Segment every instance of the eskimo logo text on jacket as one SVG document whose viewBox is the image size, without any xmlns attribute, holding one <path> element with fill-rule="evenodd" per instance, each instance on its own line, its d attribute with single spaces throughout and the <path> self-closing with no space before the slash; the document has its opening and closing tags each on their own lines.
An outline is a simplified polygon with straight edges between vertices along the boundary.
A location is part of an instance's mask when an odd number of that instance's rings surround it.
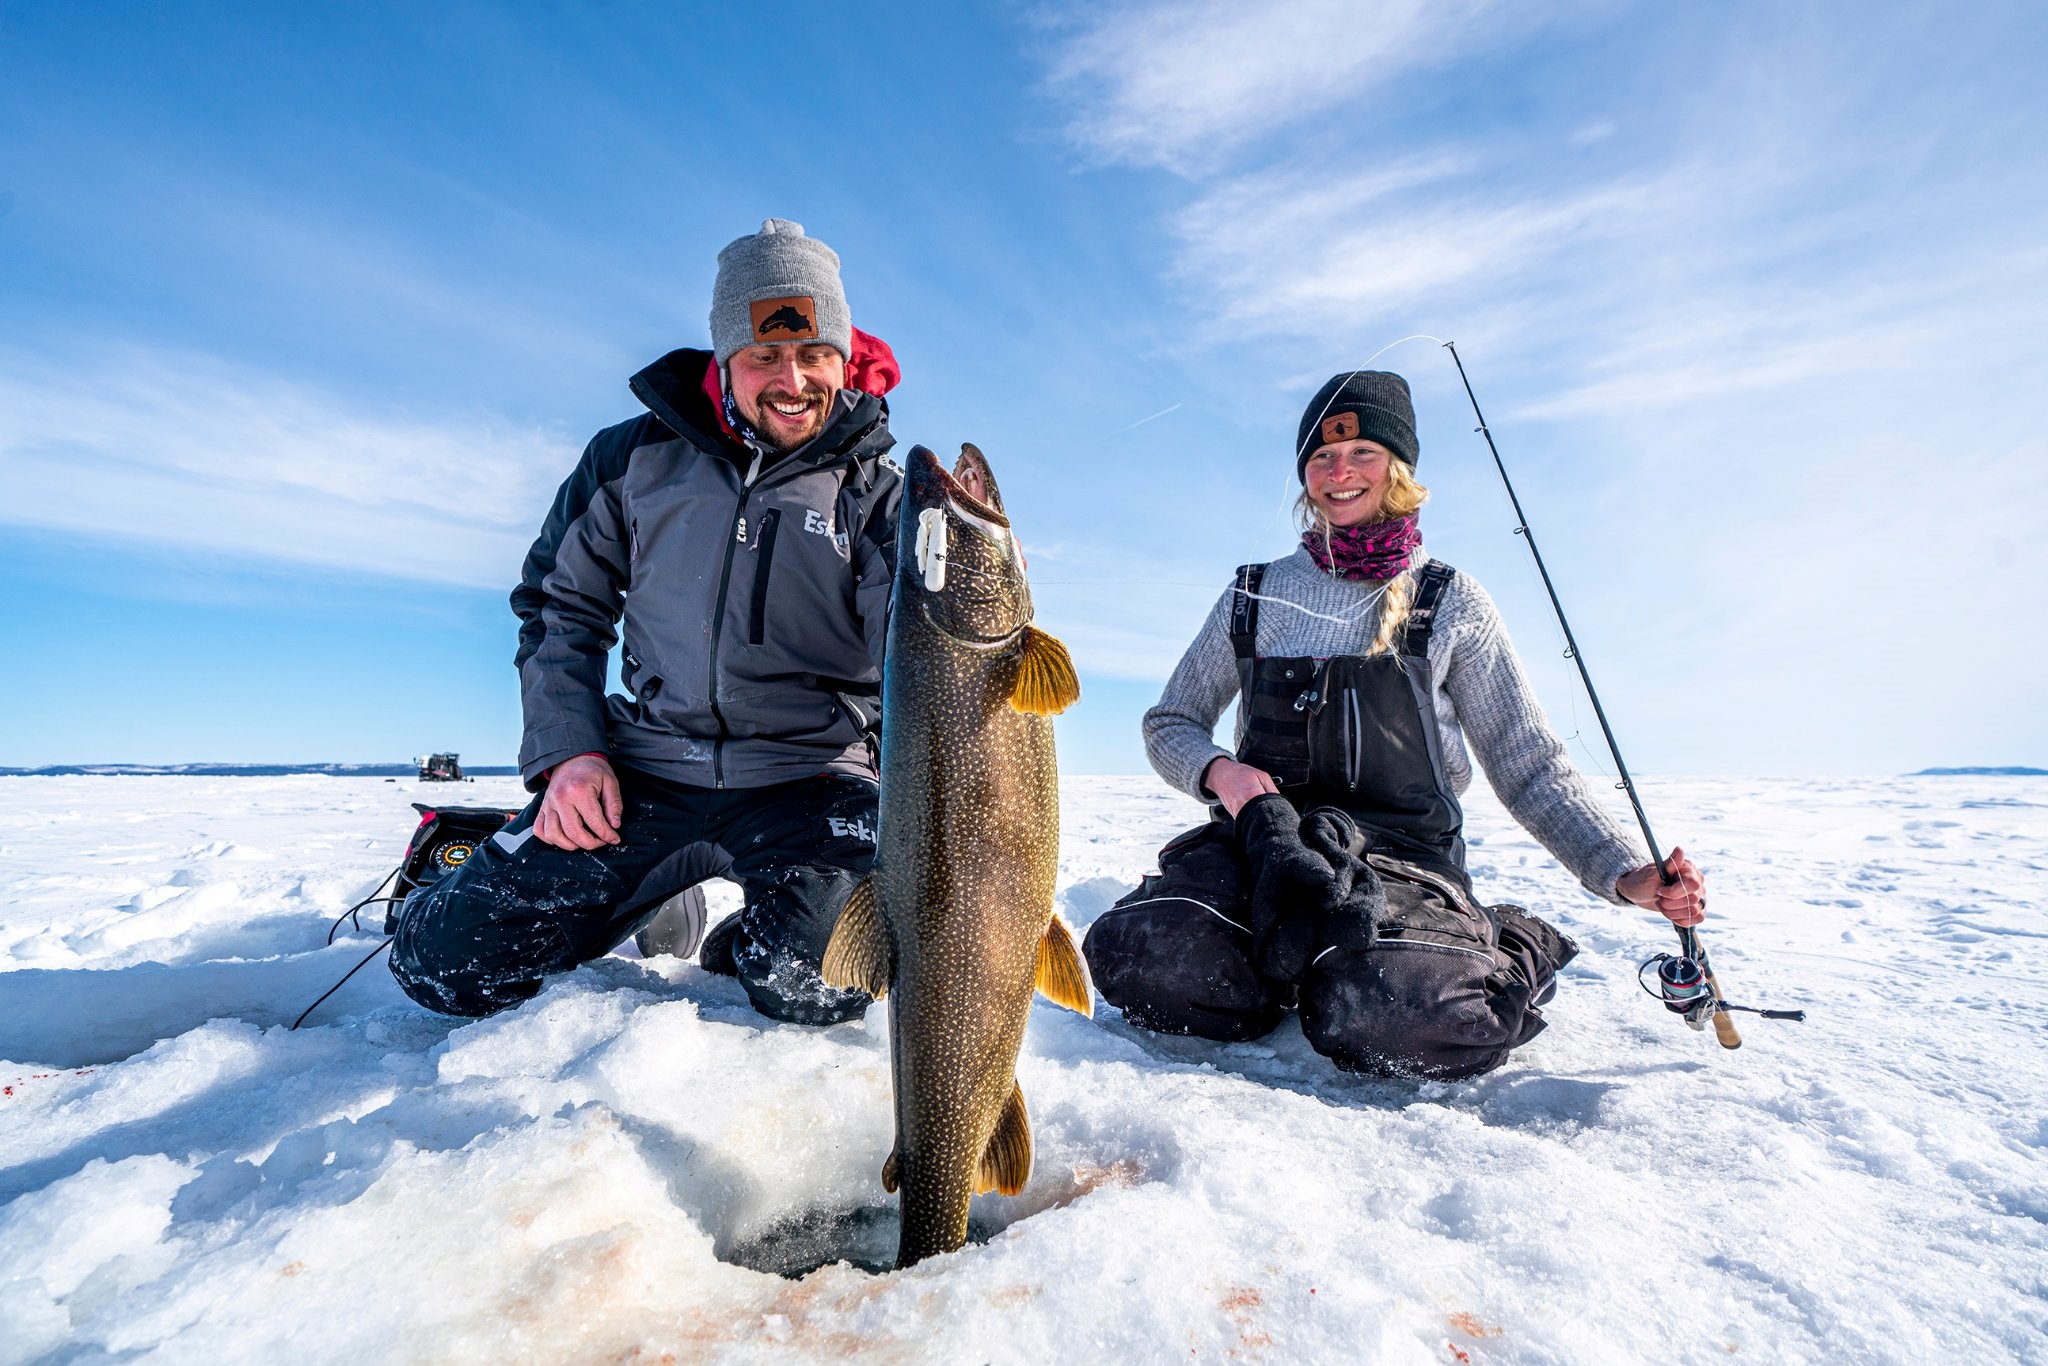
<svg viewBox="0 0 2048 1366">
<path fill-rule="evenodd" d="M 753 334 L 762 340 L 768 338 L 797 340 L 818 338 L 815 301 L 810 296 L 788 296 L 753 301 L 750 306 Z"/>
<path fill-rule="evenodd" d="M 847 540 L 843 533 L 836 532 L 832 525 L 831 520 L 814 509 L 806 508 L 804 514 L 803 531 L 827 537 L 843 552 L 847 549 Z"/>
<path fill-rule="evenodd" d="M 825 822 L 833 836 L 840 838 L 850 838 L 871 845 L 876 842 L 876 830 L 874 825 L 865 818 L 856 818 L 828 817 Z"/>
</svg>

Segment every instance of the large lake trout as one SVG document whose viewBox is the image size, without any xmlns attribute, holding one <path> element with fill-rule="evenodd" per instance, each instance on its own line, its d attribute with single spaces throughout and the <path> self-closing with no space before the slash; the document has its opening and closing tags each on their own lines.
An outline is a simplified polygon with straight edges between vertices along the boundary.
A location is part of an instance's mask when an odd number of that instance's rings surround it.
<svg viewBox="0 0 2048 1366">
<path fill-rule="evenodd" d="M 1091 1014 L 1091 984 L 1073 936 L 1053 908 L 1058 849 L 1057 778 L 1050 716 L 1078 699 L 1078 683 L 1065 647 L 1036 627 L 1022 557 L 987 461 L 968 445 L 951 473 L 923 446 L 910 452 L 884 670 L 879 847 L 873 876 L 857 890 L 835 930 L 823 964 L 827 980 L 890 999 L 896 1141 L 881 1180 L 903 1198 L 899 1266 L 964 1245 L 972 1194 L 1021 1191 L 1031 1167 L 1031 1132 L 1015 1066 L 1035 993 Z"/>
</svg>

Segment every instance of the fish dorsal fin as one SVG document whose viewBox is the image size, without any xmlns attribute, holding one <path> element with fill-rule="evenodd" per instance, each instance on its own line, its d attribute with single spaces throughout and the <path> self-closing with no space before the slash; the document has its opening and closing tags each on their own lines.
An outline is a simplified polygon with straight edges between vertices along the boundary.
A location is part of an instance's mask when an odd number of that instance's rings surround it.
<svg viewBox="0 0 2048 1366">
<path fill-rule="evenodd" d="M 1092 983 L 1088 969 L 1069 928 L 1056 911 L 1052 916 L 1038 948 L 1035 983 L 1037 990 L 1053 1003 L 1092 1017 Z"/>
<path fill-rule="evenodd" d="M 881 1179 L 885 1192 L 889 1194 L 897 1193 L 900 1183 L 900 1149 L 892 1148 L 882 1167 Z"/>
<path fill-rule="evenodd" d="M 1022 1190 L 1029 1176 L 1032 1163 L 1031 1133 L 1021 1085 L 1013 1081 L 1013 1089 L 975 1171 L 975 1194 L 997 1191 L 1006 1196 L 1016 1195 Z"/>
<path fill-rule="evenodd" d="M 1034 626 L 1025 626 L 1022 639 L 1023 650 L 1018 677 L 1010 698 L 1011 705 L 1016 711 L 1038 715 L 1060 714 L 1080 698 L 1080 686 L 1068 650 L 1059 640 Z"/>
<path fill-rule="evenodd" d="M 885 997 L 894 973 L 894 947 L 879 913 L 874 883 L 871 876 L 860 882 L 839 918 L 822 959 L 822 973 L 826 982 L 833 987 L 862 989 L 877 999 Z"/>
</svg>

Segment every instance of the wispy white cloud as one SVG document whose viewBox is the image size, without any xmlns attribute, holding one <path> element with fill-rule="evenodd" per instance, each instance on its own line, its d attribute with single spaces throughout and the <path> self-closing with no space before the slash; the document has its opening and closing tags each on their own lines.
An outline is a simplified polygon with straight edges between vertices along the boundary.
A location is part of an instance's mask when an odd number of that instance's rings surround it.
<svg viewBox="0 0 2048 1366">
<path fill-rule="evenodd" d="M 2048 592 L 2048 571 L 2028 526 L 2048 494 L 2048 449 L 2036 433 L 2048 376 L 2048 267 L 2037 241 L 2048 181 L 2014 179 L 2041 166 L 2039 147 L 2016 139 L 2005 47 L 2017 8 L 1955 26 L 1904 17 L 1873 26 L 1852 6 L 1740 8 L 1710 31 L 1641 9 L 1629 13 L 1631 90 L 1586 90 L 1555 27 L 1564 6 L 1501 19 L 1481 6 L 1139 5 L 1100 15 L 1053 65 L 1078 147 L 1100 158 L 1179 171 L 1190 188 L 1165 223 L 1175 251 L 1161 278 L 1186 306 L 1195 343 L 1234 357 L 1237 381 L 1252 388 L 1306 384 L 1410 331 L 1484 341 L 1481 387 L 1541 501 L 1568 500 L 1546 543 L 1580 585 L 1579 614 L 1619 695 L 1643 699 L 1663 738 L 1655 760 L 1692 765 L 1850 764 L 1887 749 L 1883 736 L 1938 712 L 1946 743 L 1979 755 L 2048 738 L 2037 720 L 2014 733 L 2024 680 L 2048 665 L 2040 637 L 2000 626 L 2012 592 Z M 1521 61 L 1551 68 L 1507 99 L 1518 115 L 1461 114 L 1437 85 L 1465 77 L 1476 94 Z M 1976 643 L 1967 677 L 1927 678 L 1928 624 L 1941 620 Z M 1935 566 L 1993 547 L 1999 592 L 1966 596 Z M 1385 43 L 1365 60 L 1332 36 L 1376 23 Z M 1469 499 L 1431 505 L 1430 525 L 1460 537 Z M 1576 681 L 1556 670 L 1545 691 L 1565 714 Z M 1335 115 L 1360 92 L 1380 96 L 1371 118 Z M 1428 386 L 1440 363 L 1391 357 Z M 1669 648 L 1645 649 L 1640 628 L 1655 620 Z M 1430 118 L 1402 122 L 1403 99 L 1428 102 Z M 1316 79 L 1284 79 L 1289 65 L 1315 64 Z M 1473 76 L 1482 49 L 1502 60 Z"/>
<path fill-rule="evenodd" d="M 554 433 L 496 423 L 486 415 L 420 417 L 400 411 L 371 411 L 328 393 L 193 355 L 128 350 L 66 368 L 24 356 L 0 354 L 0 521 L 468 586 L 508 585 L 553 487 L 573 465 L 577 446 Z"/>
<path fill-rule="evenodd" d="M 1414 72 L 1449 64 L 1477 48 L 1501 44 L 1542 23 L 1564 6 L 1499 0 L 1285 0 L 1281 3 L 1245 4 L 1238 0 L 1203 0 L 1120 7 L 1089 6 L 1085 17 L 1072 22 L 1052 66 L 1052 86 L 1075 106 L 1069 130 L 1076 142 L 1107 160 L 1193 172 L 1212 169 L 1238 148 L 1279 129 L 1390 86 Z"/>
<path fill-rule="evenodd" d="M 1612 244 L 1669 206 L 1669 186 L 1629 181 L 1502 201 L 1481 196 L 1468 178 L 1471 159 L 1442 156 L 1335 183 L 1319 168 L 1298 168 L 1226 180 L 1196 199 L 1175 224 L 1184 246 L 1174 273 L 1191 287 L 1198 281 L 1214 301 L 1216 323 L 1234 328 L 1249 326 L 1301 332 L 1334 331 L 1361 337 L 1420 300 L 1441 300 L 1492 287 L 1570 248 Z M 1401 191 L 1433 190 L 1423 205 L 1396 200 Z"/>
<path fill-rule="evenodd" d="M 1549 396 L 1521 403 L 1518 415 L 1553 419 L 1662 408 L 1857 374 L 1895 373 L 1998 315 L 2027 335 L 2048 331 L 2025 302 L 2042 277 L 2025 203 L 1980 216 L 1933 195 L 1902 196 L 1900 163 L 1926 165 L 1940 139 L 1915 119 L 1886 72 L 1911 34 L 1841 25 L 1820 14 L 1782 27 L 1752 12 L 1745 21 L 1754 44 L 1679 53 L 1687 79 L 1664 83 L 1659 102 L 1630 109 L 1660 153 L 1588 164 L 1556 149 L 1611 143 L 1617 120 L 1565 117 L 1549 142 L 1525 122 L 1438 126 L 1404 150 L 1381 123 L 1348 128 L 1326 117 L 1352 62 L 1396 101 L 1432 70 L 1481 44 L 1511 46 L 1568 8 L 1525 9 L 1511 19 L 1477 4 L 1128 5 L 1098 12 L 1054 62 L 1056 82 L 1091 74 L 1094 89 L 1069 88 L 1077 142 L 1136 161 L 1173 164 L 1176 150 L 1291 128 L 1298 136 L 1257 149 L 1245 165 L 1187 164 L 1192 196 L 1168 221 L 1178 248 L 1167 271 L 1214 342 L 1238 346 L 1250 336 L 1313 338 L 1323 349 L 1370 346 L 1417 326 L 1485 329 L 1498 352 L 1541 375 Z M 1943 188 L 1997 201 L 1997 175 Z M 1318 80 L 1279 78 L 1312 56 Z M 1947 90 L 1938 99 L 1960 121 L 1973 114 Z"/>
</svg>

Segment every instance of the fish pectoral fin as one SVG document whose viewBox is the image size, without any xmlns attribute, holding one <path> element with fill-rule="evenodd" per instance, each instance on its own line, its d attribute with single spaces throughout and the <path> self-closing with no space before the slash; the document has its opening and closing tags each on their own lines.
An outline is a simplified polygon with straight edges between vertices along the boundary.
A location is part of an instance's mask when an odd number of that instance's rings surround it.
<svg viewBox="0 0 2048 1366">
<path fill-rule="evenodd" d="M 1061 641 L 1033 625 L 1025 627 L 1022 635 L 1023 651 L 1017 680 L 1010 697 L 1010 704 L 1016 711 L 1038 715 L 1059 714 L 1079 700 L 1081 687 L 1069 653 Z"/>
<path fill-rule="evenodd" d="M 900 1183 L 900 1150 L 893 1149 L 882 1166 L 881 1179 L 885 1192 L 889 1194 L 897 1193 Z"/>
<path fill-rule="evenodd" d="M 822 961 L 822 975 L 829 986 L 862 989 L 877 999 L 885 997 L 894 973 L 894 947 L 879 913 L 874 882 L 871 876 L 859 883 L 837 922 Z"/>
<path fill-rule="evenodd" d="M 976 1169 L 975 1178 L 975 1194 L 997 1191 L 1006 1196 L 1016 1195 L 1022 1190 L 1029 1176 L 1032 1163 L 1031 1133 L 1021 1085 L 1013 1081 L 1013 1089 Z"/>
<path fill-rule="evenodd" d="M 1073 937 L 1071 929 L 1056 912 L 1052 916 L 1038 948 L 1035 983 L 1037 990 L 1053 1003 L 1076 1011 L 1092 1018 L 1092 981 L 1085 961 Z"/>
</svg>

